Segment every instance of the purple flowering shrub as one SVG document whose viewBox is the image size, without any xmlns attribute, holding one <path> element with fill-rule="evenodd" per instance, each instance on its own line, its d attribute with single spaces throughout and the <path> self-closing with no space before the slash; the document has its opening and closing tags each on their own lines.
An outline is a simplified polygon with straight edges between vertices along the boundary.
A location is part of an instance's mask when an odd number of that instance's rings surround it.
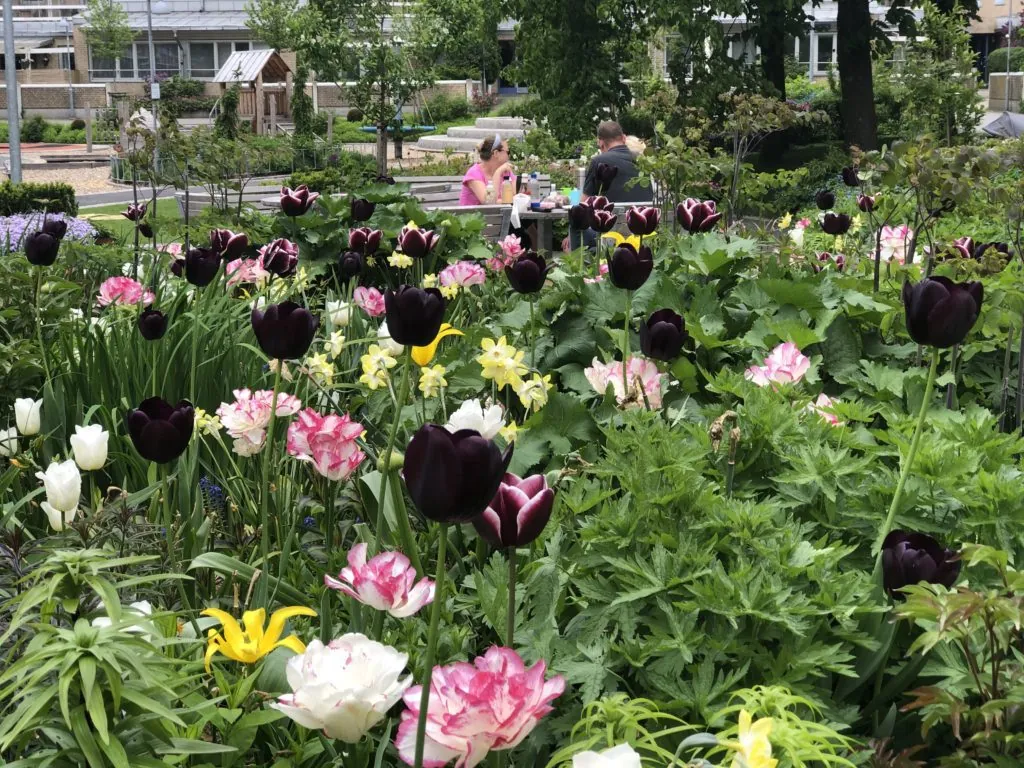
<svg viewBox="0 0 1024 768">
<path fill-rule="evenodd" d="M 20 249 L 25 236 L 40 229 L 43 222 L 43 212 L 34 212 L 27 214 L 20 214 L 9 216 L 0 216 L 0 252 Z M 67 223 L 67 231 L 64 239 L 82 242 L 93 239 L 98 233 L 97 229 L 87 220 L 68 216 L 63 213 L 47 213 L 46 220 L 61 220 Z"/>
</svg>

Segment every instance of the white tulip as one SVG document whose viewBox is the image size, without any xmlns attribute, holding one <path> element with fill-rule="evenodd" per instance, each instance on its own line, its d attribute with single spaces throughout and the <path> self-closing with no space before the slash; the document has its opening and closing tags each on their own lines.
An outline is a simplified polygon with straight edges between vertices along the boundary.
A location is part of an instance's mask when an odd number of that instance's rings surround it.
<svg viewBox="0 0 1024 768">
<path fill-rule="evenodd" d="M 805 235 L 804 228 L 800 227 L 795 227 L 789 232 L 789 236 L 794 245 L 799 248 L 803 246 L 804 236 Z"/>
<path fill-rule="evenodd" d="M 445 427 L 448 431 L 453 433 L 459 430 L 468 429 L 478 431 L 485 439 L 492 439 L 497 435 L 504 425 L 503 410 L 500 404 L 494 404 L 485 409 L 478 399 L 470 399 L 463 402 L 459 409 L 452 413 Z"/>
<path fill-rule="evenodd" d="M 358 743 L 365 734 L 385 717 L 387 712 L 401 697 L 412 682 L 412 676 L 400 679 L 408 659 L 407 655 L 357 633 L 348 633 L 336 639 L 325 647 L 319 640 L 312 640 L 303 654 L 293 657 L 287 662 L 286 676 L 293 693 L 281 697 L 271 705 L 305 728 L 323 731 L 327 737 L 350 743 Z"/>
<path fill-rule="evenodd" d="M 17 430 L 14 426 L 5 430 L 0 430 L 0 457 L 9 457 L 17 454 L 18 450 Z"/>
<path fill-rule="evenodd" d="M 15 422 L 18 430 L 23 436 L 33 436 L 39 433 L 41 428 L 41 411 L 42 400 L 33 400 L 29 398 L 19 398 L 14 401 Z"/>
<path fill-rule="evenodd" d="M 153 611 L 152 605 L 146 600 L 132 603 L 124 609 L 124 619 L 130 618 L 133 614 L 142 617 L 150 617 Z M 142 635 L 144 639 L 151 641 L 156 629 L 147 621 L 141 621 L 138 623 L 121 626 L 121 631 L 136 633 Z M 113 622 L 109 616 L 100 616 L 91 621 L 92 626 L 99 628 L 112 626 Z"/>
<path fill-rule="evenodd" d="M 75 518 L 81 494 L 81 475 L 73 459 L 61 463 L 53 462 L 48 466 L 46 472 L 37 472 L 35 476 L 44 483 L 47 499 L 41 506 L 47 516 L 51 527 L 56 531 L 60 531 Z"/>
<path fill-rule="evenodd" d="M 347 327 L 351 319 L 352 307 L 344 301 L 338 300 L 336 301 L 327 301 L 325 307 L 333 328 L 342 328 Z"/>
<path fill-rule="evenodd" d="M 396 357 L 400 356 L 404 351 L 405 347 L 392 339 L 385 319 L 378 331 L 378 342 L 381 347 L 388 352 L 391 356 Z"/>
<path fill-rule="evenodd" d="M 629 744 L 620 744 L 600 752 L 588 751 L 577 754 L 573 758 L 573 768 L 641 768 L 640 756 L 632 748 Z"/>
<path fill-rule="evenodd" d="M 107 458 L 109 433 L 103 429 L 101 425 L 96 424 L 85 427 L 76 425 L 76 434 L 70 437 L 69 441 L 73 451 L 75 461 L 81 470 L 97 470 L 103 467 Z"/>
</svg>

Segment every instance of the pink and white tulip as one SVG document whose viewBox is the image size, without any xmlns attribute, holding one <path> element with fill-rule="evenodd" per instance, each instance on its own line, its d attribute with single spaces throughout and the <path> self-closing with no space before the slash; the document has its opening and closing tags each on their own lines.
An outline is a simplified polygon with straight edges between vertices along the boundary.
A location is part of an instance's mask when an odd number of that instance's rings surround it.
<svg viewBox="0 0 1024 768">
<path fill-rule="evenodd" d="M 584 374 L 595 391 L 602 395 L 606 392 L 608 385 L 612 386 L 616 401 L 620 407 L 633 408 L 644 408 L 648 402 L 652 408 L 659 408 L 662 403 L 662 392 L 664 377 L 658 370 L 656 364 L 644 357 L 630 357 L 627 364 L 628 393 L 624 388 L 622 364 L 619 360 L 604 364 L 597 358 L 593 359 L 591 367 L 584 370 Z"/>
<path fill-rule="evenodd" d="M 356 288 L 353 294 L 353 303 L 365 311 L 369 316 L 374 317 L 382 315 L 385 311 L 385 303 L 383 294 L 375 288 L 369 288 L 362 286 Z"/>
<path fill-rule="evenodd" d="M 482 762 L 489 752 L 514 748 L 526 738 L 543 716 L 552 711 L 551 702 L 564 692 L 565 680 L 560 675 L 545 680 L 546 664 L 541 660 L 528 669 L 513 649 L 494 646 L 471 664 L 460 662 L 433 668 L 427 716 L 423 765 L 427 768 L 441 768 L 455 759 L 455 768 L 473 768 Z M 403 698 L 408 708 L 402 715 L 395 743 L 401 760 L 413 766 L 422 686 L 408 688 Z"/>
<path fill-rule="evenodd" d="M 839 417 L 833 411 L 836 402 L 822 392 L 815 400 L 807 405 L 807 410 L 815 413 L 822 419 L 834 427 L 843 426 L 844 422 L 840 421 Z"/>
<path fill-rule="evenodd" d="M 127 306 L 142 303 L 147 306 L 153 303 L 155 299 L 154 294 L 140 283 L 128 277 L 111 277 L 104 281 L 100 286 L 97 297 L 97 304 L 101 306 L 116 305 Z"/>
<path fill-rule="evenodd" d="M 298 413 L 296 420 L 289 427 L 287 435 L 287 452 L 302 461 L 310 462 L 320 475 L 332 481 L 346 480 L 353 474 L 365 457 L 355 440 L 365 431 L 360 423 L 352 421 L 348 415 L 329 414 L 324 416 L 308 408 Z"/>
<path fill-rule="evenodd" d="M 243 456 L 252 456 L 259 452 L 265 444 L 267 426 L 269 425 L 273 392 L 269 390 L 252 392 L 248 389 L 233 390 L 236 399 L 234 403 L 222 403 L 216 412 L 223 427 L 234 440 L 234 451 Z M 279 418 L 295 414 L 301 409 L 301 401 L 296 397 L 283 393 L 278 393 L 276 413 Z"/>
<path fill-rule="evenodd" d="M 237 259 L 225 265 L 225 272 L 228 277 L 226 285 L 230 288 L 240 285 L 252 285 L 258 287 L 263 286 L 272 274 L 263 267 L 261 259 Z"/>
<path fill-rule="evenodd" d="M 750 366 L 745 373 L 745 378 L 762 387 L 771 384 L 784 384 L 793 383 L 801 380 L 810 368 L 810 360 L 800 352 L 799 348 L 791 342 L 786 342 L 775 347 L 761 366 Z"/>
<path fill-rule="evenodd" d="M 443 269 L 438 275 L 440 284 L 444 286 L 457 285 L 464 288 L 474 285 L 483 285 L 486 279 L 485 269 L 472 261 L 460 261 Z"/>
<path fill-rule="evenodd" d="M 881 231 L 880 248 L 880 259 L 885 262 L 894 262 L 905 265 L 907 253 L 914 236 L 913 232 L 907 224 L 898 226 L 884 226 Z M 920 259 L 919 254 L 915 259 L 916 264 Z"/>
<path fill-rule="evenodd" d="M 367 544 L 361 542 L 348 552 L 348 566 L 342 569 L 337 579 L 325 574 L 324 581 L 325 585 L 377 610 L 382 610 L 397 618 L 405 618 L 413 615 L 434 600 L 435 582 L 425 578 L 416 583 L 416 572 L 405 555 L 398 552 L 383 552 L 367 560 Z"/>
</svg>

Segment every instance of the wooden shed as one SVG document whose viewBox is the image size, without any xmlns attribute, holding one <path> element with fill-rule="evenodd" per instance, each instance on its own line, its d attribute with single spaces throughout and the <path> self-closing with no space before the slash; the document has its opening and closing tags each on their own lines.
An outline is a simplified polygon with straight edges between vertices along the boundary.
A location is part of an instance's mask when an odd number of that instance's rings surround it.
<svg viewBox="0 0 1024 768">
<path fill-rule="evenodd" d="M 233 52 L 216 75 L 213 81 L 220 85 L 220 92 L 222 96 L 230 85 L 238 84 L 240 88 L 238 113 L 240 118 L 253 121 L 256 133 L 265 134 L 272 129 L 277 119 L 289 116 L 292 91 L 292 73 L 287 64 L 277 51 L 272 48 Z"/>
</svg>

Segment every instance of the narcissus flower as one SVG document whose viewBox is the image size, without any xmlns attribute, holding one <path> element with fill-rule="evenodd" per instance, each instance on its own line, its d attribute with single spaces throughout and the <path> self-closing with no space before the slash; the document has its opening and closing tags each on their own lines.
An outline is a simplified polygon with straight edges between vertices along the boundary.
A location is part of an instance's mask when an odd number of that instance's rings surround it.
<svg viewBox="0 0 1024 768">
<path fill-rule="evenodd" d="M 424 398 L 432 398 L 438 396 L 442 388 L 447 386 L 448 383 L 445 377 L 446 370 L 443 365 L 437 364 L 436 365 L 423 367 L 421 368 L 418 388 Z"/>
<path fill-rule="evenodd" d="M 370 344 L 366 354 L 362 355 L 360 359 L 363 372 L 359 380 L 372 391 L 387 386 L 389 379 L 388 371 L 397 365 L 397 361 L 387 350 L 376 344 Z"/>
<path fill-rule="evenodd" d="M 900 530 L 894 530 L 887 535 L 882 544 L 882 567 L 884 588 L 893 596 L 899 596 L 898 590 L 906 586 L 925 582 L 939 584 L 951 589 L 961 571 L 961 563 L 955 552 L 943 547 L 932 537 L 926 534 L 905 532 Z"/>
<path fill-rule="evenodd" d="M 247 664 L 254 664 L 278 647 L 286 647 L 298 655 L 305 651 L 305 645 L 294 635 L 282 637 L 287 620 L 295 616 L 307 616 L 314 617 L 318 614 L 311 609 L 301 606 L 293 606 L 276 610 L 265 628 L 266 612 L 263 608 L 244 612 L 241 627 L 235 618 L 225 611 L 217 609 L 206 609 L 200 614 L 217 619 L 222 627 L 222 632 L 211 629 L 208 634 L 208 644 L 204 659 L 205 667 L 209 673 L 213 656 L 219 653 L 232 660 Z"/>
<path fill-rule="evenodd" d="M 713 200 L 702 201 L 692 198 L 688 198 L 676 207 L 676 217 L 681 227 L 691 234 L 710 231 L 722 217 L 722 213 L 717 211 L 716 204 Z"/>
<path fill-rule="evenodd" d="M 383 552 L 367 560 L 368 544 L 360 543 L 353 547 L 347 555 L 348 566 L 342 569 L 337 579 L 327 575 L 323 576 L 325 585 L 377 610 L 385 611 L 395 618 L 404 618 L 414 615 L 434 600 L 435 582 L 425 578 L 416 582 L 416 571 L 412 566 L 408 557 L 399 552 Z"/>
<path fill-rule="evenodd" d="M 145 400 L 134 410 L 129 413 L 126 420 L 130 437 L 138 453 L 145 459 L 158 463 L 168 463 L 182 454 L 187 447 L 192 435 L 195 418 L 193 406 L 189 401 L 183 400 L 172 406 L 161 398 L 153 397 Z"/>
<path fill-rule="evenodd" d="M 977 320 L 983 302 L 983 287 L 981 282 L 955 283 L 946 277 L 935 276 L 924 279 L 916 284 L 904 283 L 902 292 L 907 328 L 912 339 L 920 344 L 941 348 L 947 348 L 962 342 Z"/>
<path fill-rule="evenodd" d="M 319 193 L 310 191 L 307 185 L 301 185 L 293 190 L 285 186 L 281 188 L 280 199 L 280 205 L 283 213 L 288 216 L 295 217 L 305 214 L 319 197 Z"/>
<path fill-rule="evenodd" d="M 414 346 L 412 349 L 412 357 L 414 362 L 418 365 L 422 367 L 429 365 L 435 356 L 437 348 L 441 340 L 447 337 L 454 336 L 464 336 L 463 332 L 454 328 L 449 323 L 443 323 L 440 327 L 436 336 L 429 344 L 422 346 Z"/>
<path fill-rule="evenodd" d="M 279 304 L 268 306 L 265 311 L 253 308 L 251 315 L 251 325 L 261 349 L 271 358 L 282 360 L 302 358 L 309 349 L 319 323 L 318 319 L 305 308 L 291 301 L 286 301 Z"/>
<path fill-rule="evenodd" d="M 521 381 L 516 387 L 516 393 L 521 403 L 525 408 L 535 411 L 542 409 L 548 403 L 548 393 L 553 387 L 550 374 L 542 377 L 539 373 L 534 373 L 531 379 Z"/>
<path fill-rule="evenodd" d="M 728 745 L 737 751 L 730 768 L 774 768 L 778 764 L 778 760 L 771 758 L 772 746 L 769 738 L 773 725 L 773 720 L 769 718 L 761 718 L 754 723 L 749 712 L 745 710 L 741 710 L 738 724 L 737 741 Z"/>
<path fill-rule="evenodd" d="M 398 343 L 411 346 L 427 346 L 436 338 L 443 320 L 446 303 L 438 289 L 424 289 L 408 285 L 401 285 L 395 290 L 388 290 L 384 297 L 388 325 L 392 338 Z"/>
<path fill-rule="evenodd" d="M 471 522 L 481 536 L 495 547 L 520 547 L 528 545 L 538 537 L 550 518 L 554 502 L 554 491 L 548 487 L 543 473 L 524 478 L 507 472 L 501 482 L 498 490 L 485 511 Z"/>
<path fill-rule="evenodd" d="M 525 352 L 508 344 L 504 335 L 497 341 L 491 338 L 486 338 L 481 341 L 482 354 L 475 359 L 481 365 L 483 378 L 494 380 L 496 385 L 499 389 L 509 385 L 514 387 L 518 385 L 528 370 L 523 361 Z"/>
<path fill-rule="evenodd" d="M 414 261 L 412 257 L 400 251 L 396 250 L 387 257 L 387 262 L 392 268 L 405 269 L 412 267 L 414 263 Z"/>
<path fill-rule="evenodd" d="M 461 430 L 474 430 L 487 439 L 493 439 L 502 428 L 504 421 L 504 412 L 502 406 L 496 403 L 488 405 L 486 409 L 479 399 L 466 399 L 456 411 L 452 413 L 445 427 L 450 433 L 455 433 Z"/>
</svg>

